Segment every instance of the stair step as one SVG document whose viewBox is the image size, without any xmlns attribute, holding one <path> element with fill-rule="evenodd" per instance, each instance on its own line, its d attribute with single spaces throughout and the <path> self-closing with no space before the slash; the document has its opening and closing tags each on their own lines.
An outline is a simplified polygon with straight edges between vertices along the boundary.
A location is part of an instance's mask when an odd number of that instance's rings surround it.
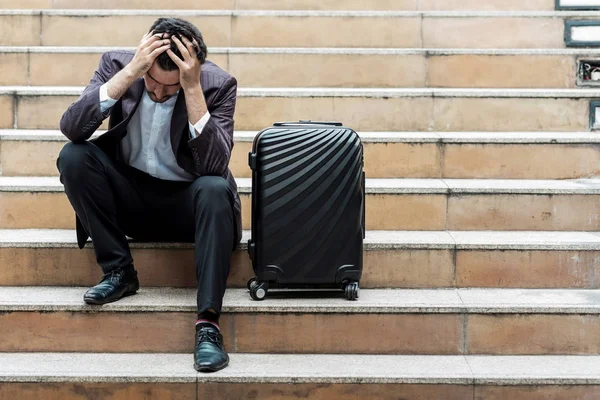
<svg viewBox="0 0 600 400">
<path fill-rule="evenodd" d="M 236 127 L 240 130 L 258 130 L 271 125 L 273 121 L 306 119 L 319 120 L 339 120 L 359 131 L 580 131 L 589 130 L 589 100 L 600 97 L 600 90 L 565 89 L 380 89 L 288 88 L 239 88 L 236 112 Z M 66 109 L 82 93 L 83 87 L 30 87 L 6 86 L 0 88 L 0 128 L 57 129 L 60 118 Z"/>
<path fill-rule="evenodd" d="M 366 229 L 373 230 L 557 230 L 595 231 L 600 230 L 600 204 L 597 198 L 600 193 L 600 179 L 585 179 L 568 181 L 536 180 L 475 180 L 443 179 L 368 179 L 366 185 Z M 0 177 L 0 228 L 45 228 L 72 229 L 74 224 L 73 211 L 63 191 L 63 186 L 56 177 Z M 242 201 L 242 229 L 250 228 L 250 205 L 251 179 L 240 177 L 237 181 Z"/>
<path fill-rule="evenodd" d="M 83 383 L 98 382 L 150 382 L 247 383 L 347 383 L 374 383 L 389 384 L 393 383 L 482 385 L 486 384 L 509 385 L 599 385 L 600 357 L 561 356 L 447 356 L 340 355 L 246 354 L 232 354 L 230 367 L 213 374 L 197 374 L 191 367 L 193 360 L 190 354 L 139 354 L 35 353 L 25 354 L 3 353 L 0 357 L 2 367 L 1 378 L 3 382 L 78 382 Z"/>
<path fill-rule="evenodd" d="M 451 133 L 437 132 L 358 132 L 364 144 L 365 170 L 368 178 L 447 178 L 567 179 L 597 176 L 600 172 L 600 135 L 587 132 L 542 133 L 532 132 L 503 132 L 475 133 L 457 132 Z M 62 148 L 68 140 L 60 131 L 16 130 L 0 130 L 0 176 L 57 176 L 56 160 Z M 256 131 L 239 131 L 234 134 L 235 145 L 231 156 L 230 167 L 234 176 L 241 178 L 251 178 L 251 171 L 247 163 Z"/>
<path fill-rule="evenodd" d="M 243 399 L 251 393 L 259 398 L 297 399 L 299 393 L 309 393 L 311 399 L 320 400 L 372 398 L 384 399 L 407 398 L 442 398 L 450 400 L 468 400 L 496 398 L 531 399 L 531 395 L 561 399 L 594 397 L 599 387 L 598 373 L 600 362 L 598 357 L 556 356 L 501 357 L 495 356 L 419 356 L 319 355 L 232 354 L 229 367 L 214 374 L 196 374 L 192 367 L 193 361 L 191 354 L 67 354 L 45 353 L 15 354 L 0 354 L 1 371 L 0 378 L 5 383 L 0 386 L 0 394 L 36 396 L 43 399 L 56 400 L 72 395 L 90 397 L 100 391 L 105 396 L 126 394 L 127 398 L 175 398 L 185 400 L 200 398 L 223 399 Z"/>
<path fill-rule="evenodd" d="M 212 46 L 305 47 L 373 47 L 526 48 L 564 48 L 564 19 L 597 17 L 600 13 L 574 11 L 332 11 L 174 10 L 167 13 L 174 17 L 182 17 L 201 27 L 208 44 Z M 134 46 L 157 18 L 165 16 L 162 10 L 0 10 L 0 22 L 7 33 L 0 38 L 0 45 L 44 45 L 59 46 L 63 45 Z M 325 28 L 329 35 L 321 35 Z M 104 35 L 107 30 L 114 34 Z"/>
<path fill-rule="evenodd" d="M 290 48 L 209 48 L 209 59 L 236 77 L 240 85 L 246 87 L 408 87 L 503 88 L 575 88 L 576 60 L 582 56 L 588 57 L 599 56 L 598 51 L 591 49 L 510 49 L 504 50 L 454 49 Z M 0 47 L 0 60 L 6 73 L 0 76 L 0 85 L 86 85 L 98 66 L 101 53 L 116 48 L 112 47 Z M 363 73 L 376 66 L 378 74 Z M 298 65 L 303 65 L 302 69 L 294 68 Z M 538 71 L 554 71 L 547 74 Z"/>
<path fill-rule="evenodd" d="M 450 231 L 433 232 L 419 231 L 367 231 L 364 246 L 362 288 L 414 288 L 475 287 L 536 288 L 600 288 L 600 235 L 595 232 L 505 232 L 483 231 L 470 232 Z M 90 242 L 84 250 L 77 249 L 75 231 L 69 230 L 0 230 L 0 259 L 2 265 L 12 266 L 0 270 L 0 286 L 91 286 L 97 284 L 100 274 Z M 188 243 L 151 243 L 131 241 L 130 245 L 142 286 L 195 287 L 195 281 L 189 278 L 195 276 L 193 245 Z M 249 232 L 245 231 L 244 236 L 232 259 L 232 266 L 228 282 L 229 287 L 245 287 L 248 279 L 254 275 L 250 259 L 246 253 Z"/>
<path fill-rule="evenodd" d="M 375 289 L 362 289 L 360 300 L 353 302 L 344 299 L 342 293 L 285 293 L 270 291 L 265 301 L 252 301 L 246 289 L 228 289 L 225 295 L 220 325 L 226 338 L 228 351 L 245 353 L 406 354 L 501 354 L 505 355 L 534 354 L 600 354 L 600 346 L 597 339 L 600 332 L 600 290 L 437 289 L 433 290 Z M 137 295 L 101 307 L 84 305 L 82 298 L 86 288 L 28 287 L 0 287 L 0 332 L 3 338 L 0 351 L 185 352 L 193 350 L 194 343 L 190 336 L 196 316 L 195 289 L 142 288 Z M 373 331 L 377 332 L 377 341 L 364 340 Z"/>
<path fill-rule="evenodd" d="M 557 399 L 594 398 L 600 388 L 600 357 L 562 356 L 448 356 L 336 355 L 232 354 L 230 364 L 226 369 L 212 374 L 198 374 L 192 369 L 193 361 L 191 354 L 150 354 L 24 353 L 18 354 L 6 353 L 0 355 L 0 394 L 7 398 L 38 398 L 58 400 L 73 396 L 90 398 L 100 392 L 104 396 L 116 396 L 189 400 L 209 398 L 218 400 L 249 398 L 249 394 L 258 398 L 297 399 L 299 395 L 308 394 L 312 400 L 327 400 L 373 398 L 388 400 L 402 398 L 465 400 L 500 398 L 517 400 L 530 399 L 534 396 Z"/>
<path fill-rule="evenodd" d="M 483 2 L 475 0 L 442 0 L 346 0 L 342 2 L 335 0 L 288 0 L 284 2 L 273 0 L 223 0 L 216 2 L 209 0 L 200 0 L 193 2 L 185 0 L 173 0 L 167 3 L 159 0 L 146 0 L 142 2 L 138 0 L 104 0 L 100 2 L 89 0 L 0 0 L 0 8 L 9 9 L 140 9 L 152 9 L 167 10 L 187 9 L 208 10 L 212 9 L 243 10 L 274 10 L 278 9 L 287 10 L 407 10 L 412 11 L 423 10 L 554 10 L 555 6 L 554 0 L 530 0 L 523 4 L 520 0 L 487 0 Z"/>
<path fill-rule="evenodd" d="M 359 301 L 349 301 L 344 298 L 341 291 L 321 290 L 316 291 L 271 289 L 265 301 L 255 301 L 251 299 L 246 289 L 228 289 L 224 295 L 223 313 L 252 313 L 267 314 L 296 313 L 345 314 L 450 314 L 454 313 L 471 314 L 532 314 L 575 315 L 579 314 L 600 315 L 600 289 L 503 289 L 481 288 L 458 288 L 451 289 L 361 289 Z M 124 298 L 117 302 L 99 306 L 84 305 L 82 296 L 88 287 L 17 287 L 1 286 L 0 291 L 0 311 L 9 313 L 33 311 L 46 312 L 70 312 L 93 311 L 101 313 L 160 312 L 196 312 L 196 290 L 189 288 L 141 288 L 137 295 Z"/>
</svg>

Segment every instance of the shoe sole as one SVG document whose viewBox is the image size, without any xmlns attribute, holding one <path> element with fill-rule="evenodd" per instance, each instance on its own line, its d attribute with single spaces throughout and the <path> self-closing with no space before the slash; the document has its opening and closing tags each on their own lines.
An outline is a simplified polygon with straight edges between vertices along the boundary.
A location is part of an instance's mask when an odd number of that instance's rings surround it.
<svg viewBox="0 0 600 400">
<path fill-rule="evenodd" d="M 125 297 L 133 296 L 133 295 L 137 294 L 137 290 L 133 292 L 127 292 L 125 293 L 120 297 L 112 300 L 104 301 L 99 300 L 91 298 L 86 298 L 84 295 L 84 301 L 86 304 L 93 305 L 102 305 L 110 303 L 115 302 Z"/>
<path fill-rule="evenodd" d="M 195 364 L 194 367 L 196 371 L 201 372 L 215 372 L 223 369 L 228 366 L 228 363 L 218 368 L 213 368 L 204 366 L 200 367 L 199 366 Z"/>
</svg>

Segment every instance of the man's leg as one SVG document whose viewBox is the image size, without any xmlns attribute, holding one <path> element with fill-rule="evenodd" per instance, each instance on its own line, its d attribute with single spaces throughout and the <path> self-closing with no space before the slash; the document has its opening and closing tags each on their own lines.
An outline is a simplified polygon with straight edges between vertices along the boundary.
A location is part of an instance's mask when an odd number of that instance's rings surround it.
<svg viewBox="0 0 600 400">
<path fill-rule="evenodd" d="M 230 267 L 231 256 L 234 247 L 235 227 L 233 209 L 233 196 L 225 179 L 214 176 L 204 176 L 197 179 L 177 193 L 168 194 L 169 190 L 162 190 L 167 194 L 160 204 L 152 205 L 156 220 L 168 240 L 195 241 L 195 258 L 198 287 L 197 297 L 198 319 L 196 326 L 195 368 L 201 371 L 215 371 L 227 366 L 229 359 L 223 347 L 223 339 L 220 333 L 218 322 Z"/>
<path fill-rule="evenodd" d="M 140 194 L 146 199 L 151 199 L 152 203 L 147 205 L 147 214 L 152 215 L 154 226 L 146 228 L 147 232 L 152 230 L 150 240 L 182 241 L 195 243 L 195 254 L 196 274 L 198 285 L 197 303 L 199 315 L 209 310 L 218 315 L 221 310 L 223 297 L 229 272 L 231 255 L 234 248 L 235 228 L 233 209 L 233 196 L 225 179 L 215 176 L 203 176 L 190 183 L 161 181 L 156 180 L 156 184 L 142 186 Z M 146 192 L 150 186 L 155 193 Z M 162 195 L 155 195 L 156 191 Z"/>
<path fill-rule="evenodd" d="M 197 302 L 199 315 L 209 310 L 220 314 L 228 277 L 235 233 L 233 209 L 233 196 L 228 187 L 227 181 L 221 177 L 207 176 L 196 179 L 188 190 L 193 200 L 195 223 L 195 244 L 196 252 L 195 256 L 198 287 Z"/>
<path fill-rule="evenodd" d="M 189 190 L 193 200 L 195 219 L 195 235 L 196 269 L 198 285 L 197 299 L 199 319 L 196 329 L 195 369 L 207 372 L 219 370 L 227 366 L 229 359 L 224 349 L 222 336 L 211 327 L 211 323 L 216 324 L 217 328 L 230 267 L 230 263 L 234 242 L 234 232 L 233 197 L 224 178 L 208 176 L 197 179 L 190 187 Z"/>
<path fill-rule="evenodd" d="M 117 300 L 124 295 L 134 294 L 140 286 L 133 265 L 133 261 L 126 237 L 118 223 L 119 217 L 135 217 L 135 211 L 143 208 L 142 202 L 128 180 L 117 169 L 113 161 L 94 144 L 86 142 L 78 144 L 69 143 L 62 149 L 57 162 L 61 181 L 64 185 L 67 196 L 83 226 L 92 239 L 97 261 L 105 275 L 101 283 L 87 292 L 84 298 L 87 303 L 100 304 Z"/>
</svg>

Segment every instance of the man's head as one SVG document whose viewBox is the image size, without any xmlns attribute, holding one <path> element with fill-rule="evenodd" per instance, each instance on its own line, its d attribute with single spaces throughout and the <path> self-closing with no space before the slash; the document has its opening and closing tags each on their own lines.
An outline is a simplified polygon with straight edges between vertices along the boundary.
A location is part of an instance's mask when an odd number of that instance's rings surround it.
<svg viewBox="0 0 600 400">
<path fill-rule="evenodd" d="M 153 101 L 162 103 L 175 94 L 181 87 L 179 81 L 179 70 L 177 65 L 172 61 L 167 52 L 163 52 L 158 56 L 145 77 L 146 90 Z M 176 18 L 160 18 L 154 22 L 149 31 L 154 33 L 154 35 L 164 35 L 165 38 L 174 36 L 180 39 L 185 36 L 190 42 L 199 44 L 195 48 L 196 52 L 196 56 L 202 64 L 205 62 L 207 54 L 207 47 L 199 30 L 192 24 L 184 20 Z M 170 50 L 178 57 L 183 59 L 182 55 L 174 41 L 171 40 Z"/>
</svg>

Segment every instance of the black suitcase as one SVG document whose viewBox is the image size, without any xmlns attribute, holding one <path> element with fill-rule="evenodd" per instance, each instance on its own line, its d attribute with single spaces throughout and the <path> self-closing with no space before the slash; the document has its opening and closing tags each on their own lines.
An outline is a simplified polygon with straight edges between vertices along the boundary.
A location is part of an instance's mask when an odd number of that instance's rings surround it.
<svg viewBox="0 0 600 400">
<path fill-rule="evenodd" d="M 362 248 L 365 231 L 365 181 L 362 143 L 356 132 L 335 122 L 321 122 L 302 121 L 296 122 L 278 123 L 257 133 L 248 159 L 252 172 L 252 229 L 248 250 L 256 276 L 247 281 L 251 296 L 255 301 L 264 299 L 269 288 L 342 289 L 349 300 L 358 299 L 363 258 Z"/>
</svg>

